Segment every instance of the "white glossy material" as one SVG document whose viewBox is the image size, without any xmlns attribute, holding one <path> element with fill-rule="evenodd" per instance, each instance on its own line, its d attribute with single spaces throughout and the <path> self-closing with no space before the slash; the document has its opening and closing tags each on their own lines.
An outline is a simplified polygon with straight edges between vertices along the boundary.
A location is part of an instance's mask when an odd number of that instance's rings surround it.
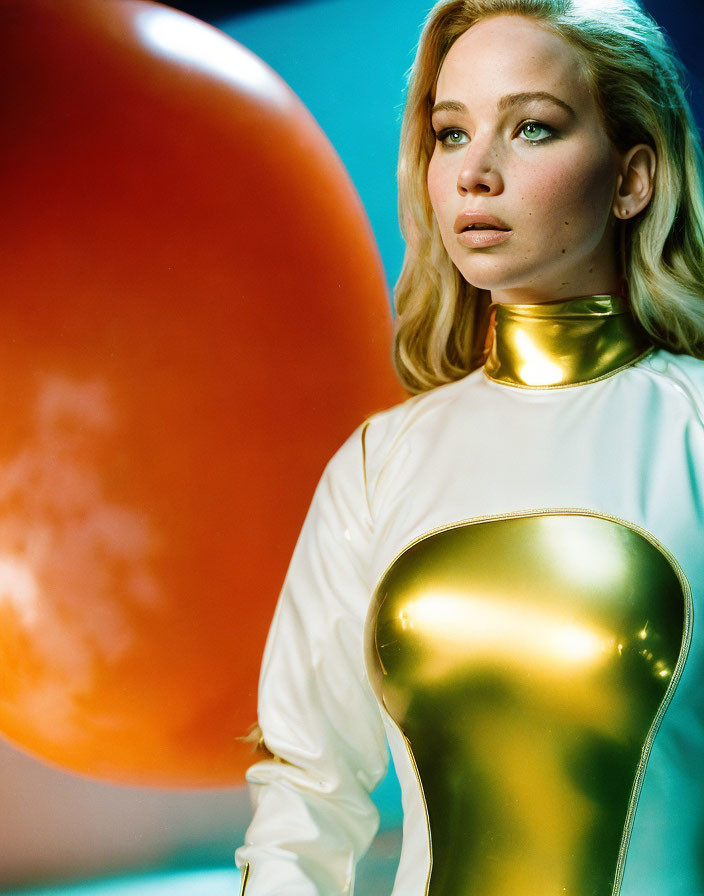
<svg viewBox="0 0 704 896">
<path fill-rule="evenodd" d="M 601 381 L 559 389 L 526 390 L 488 380 L 481 370 L 372 417 L 349 438 L 330 462 L 320 482 L 294 554 L 271 631 L 261 676 L 260 721 L 268 747 L 285 761 L 263 761 L 252 767 L 248 777 L 256 813 L 236 861 L 252 863 L 246 896 L 340 896 L 352 893 L 355 863 L 374 835 L 378 819 L 368 794 L 385 773 L 387 735 L 404 793 L 404 847 L 393 896 L 424 896 L 429 864 L 428 830 L 419 787 L 402 737 L 382 714 L 363 671 L 362 630 L 369 599 L 379 577 L 405 545 L 435 527 L 482 516 L 553 508 L 582 509 L 623 519 L 647 530 L 675 556 L 691 586 L 694 608 L 692 644 L 680 683 L 653 745 L 634 824 L 620 896 L 702 896 L 701 860 L 704 823 L 704 613 L 700 612 L 704 594 L 704 362 L 658 350 L 632 366 Z"/>
</svg>

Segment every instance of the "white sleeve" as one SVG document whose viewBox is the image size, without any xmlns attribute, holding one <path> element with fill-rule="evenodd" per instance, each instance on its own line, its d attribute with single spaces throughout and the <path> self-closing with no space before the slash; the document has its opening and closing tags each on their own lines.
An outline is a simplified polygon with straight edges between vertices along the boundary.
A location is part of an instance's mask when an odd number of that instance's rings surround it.
<svg viewBox="0 0 704 896">
<path fill-rule="evenodd" d="M 364 425 L 359 427 L 330 461 L 318 485 L 291 560 L 265 647 L 259 686 L 259 722 L 266 745 L 275 758 L 255 763 L 246 774 L 255 816 L 235 857 L 243 873 L 243 892 L 248 896 L 347 896 L 353 892 L 355 864 L 368 847 L 378 827 L 378 813 L 369 795 L 384 775 L 387 767 L 387 745 L 380 712 L 366 677 L 363 659 L 363 625 L 370 596 L 365 559 L 372 532 L 365 486 Z"/>
</svg>

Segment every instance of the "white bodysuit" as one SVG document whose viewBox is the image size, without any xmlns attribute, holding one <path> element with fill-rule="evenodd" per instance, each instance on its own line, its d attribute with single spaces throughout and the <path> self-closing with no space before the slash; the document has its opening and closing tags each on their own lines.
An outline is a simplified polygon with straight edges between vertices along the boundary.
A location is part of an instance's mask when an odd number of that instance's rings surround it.
<svg viewBox="0 0 704 896">
<path fill-rule="evenodd" d="M 596 296 L 540 306 L 499 307 L 493 352 L 485 368 L 372 416 L 350 436 L 325 468 L 298 541 L 271 628 L 261 672 L 259 722 L 273 758 L 256 763 L 247 774 L 255 815 L 238 855 L 246 896 L 345 896 L 352 893 L 355 864 L 374 836 L 379 819 L 369 794 L 386 773 L 388 740 L 403 792 L 403 850 L 392 896 L 704 896 L 704 361 L 644 346 L 621 299 Z M 633 616 L 610 623 L 626 604 Z"/>
</svg>

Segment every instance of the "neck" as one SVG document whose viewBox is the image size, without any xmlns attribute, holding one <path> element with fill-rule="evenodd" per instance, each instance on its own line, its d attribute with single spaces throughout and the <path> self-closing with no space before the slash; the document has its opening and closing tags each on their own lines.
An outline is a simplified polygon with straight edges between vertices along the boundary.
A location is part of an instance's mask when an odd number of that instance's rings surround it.
<svg viewBox="0 0 704 896">
<path fill-rule="evenodd" d="M 484 369 L 487 377 L 497 382 L 518 387 L 536 389 L 561 388 L 594 382 L 606 378 L 631 365 L 652 351 L 654 346 L 629 310 L 626 301 L 619 295 L 596 295 L 538 304 L 494 304 L 490 307 L 495 315 L 495 334 Z"/>
</svg>

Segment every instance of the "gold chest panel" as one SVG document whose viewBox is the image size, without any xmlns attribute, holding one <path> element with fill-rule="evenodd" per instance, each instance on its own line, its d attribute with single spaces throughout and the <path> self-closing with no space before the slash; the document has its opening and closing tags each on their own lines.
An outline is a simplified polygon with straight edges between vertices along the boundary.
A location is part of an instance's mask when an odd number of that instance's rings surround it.
<svg viewBox="0 0 704 896">
<path fill-rule="evenodd" d="M 459 523 L 422 537 L 398 555 L 379 582 L 367 618 L 365 641 L 367 671 L 377 696 L 405 737 L 426 805 L 432 859 L 427 891 L 432 896 L 615 896 L 619 891 L 630 831 L 653 738 L 680 674 L 689 640 L 691 598 L 686 580 L 672 557 L 647 533 L 621 521 L 586 512 L 562 510 Z"/>
</svg>

